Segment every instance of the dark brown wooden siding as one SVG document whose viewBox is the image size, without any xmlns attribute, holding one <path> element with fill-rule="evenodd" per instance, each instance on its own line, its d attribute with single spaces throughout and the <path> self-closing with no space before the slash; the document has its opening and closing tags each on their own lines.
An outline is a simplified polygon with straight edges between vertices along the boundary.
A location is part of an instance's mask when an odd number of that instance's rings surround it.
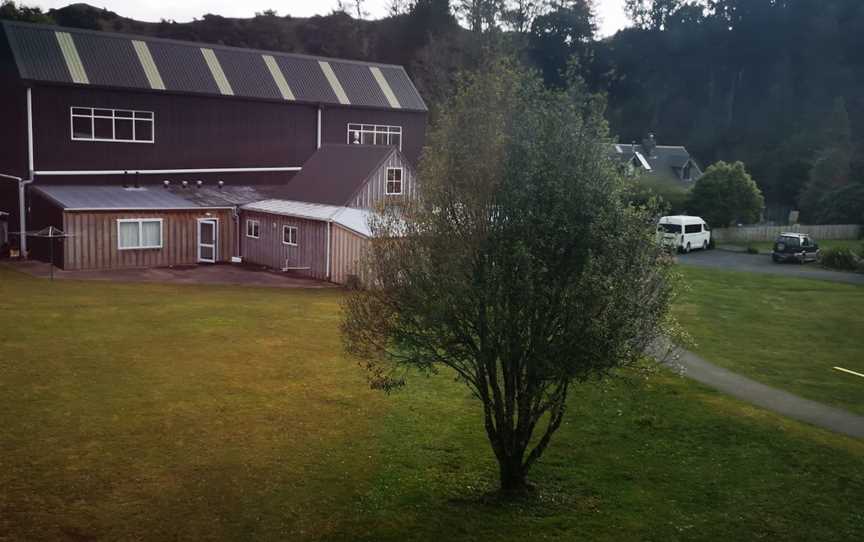
<svg viewBox="0 0 864 542">
<path fill-rule="evenodd" d="M 328 107 L 323 110 L 323 130 L 322 135 L 324 143 L 348 144 L 347 124 L 352 123 L 359 123 L 401 126 L 403 135 L 402 152 L 410 162 L 416 166 L 419 160 L 425 141 L 427 114 L 422 112 L 412 112 L 393 110 L 380 110 L 342 107 Z"/>
<path fill-rule="evenodd" d="M 64 212 L 64 229 L 65 233 L 73 235 L 64 242 L 64 267 L 69 270 L 156 267 L 179 265 L 192 265 L 198 263 L 198 218 L 215 218 L 219 221 L 218 262 L 230 261 L 235 231 L 234 221 L 230 210 L 201 210 L 190 211 L 141 211 L 119 212 Z M 159 249 L 118 250 L 117 219 L 163 218 L 163 247 Z"/>
<path fill-rule="evenodd" d="M 412 168 L 401 158 L 399 154 L 394 152 L 366 182 L 353 197 L 347 206 L 356 208 L 373 209 L 381 202 L 393 203 L 408 198 L 413 198 L 416 194 L 415 176 Z M 386 189 L 387 169 L 393 167 L 402 167 L 402 195 L 386 195 Z"/>
<path fill-rule="evenodd" d="M 36 170 L 191 169 L 206 168 L 301 166 L 316 149 L 317 127 L 317 113 L 315 107 L 308 105 L 159 93 L 50 86 L 38 86 L 33 89 L 35 150 Z M 136 143 L 73 141 L 70 134 L 70 110 L 71 106 L 142 110 L 155 112 L 155 143 Z"/>
<path fill-rule="evenodd" d="M 306 275 L 321 280 L 327 280 L 327 222 L 318 221 L 258 212 L 244 211 L 241 214 L 240 227 L 242 255 L 244 262 L 257 264 L 278 270 L 286 266 L 296 268 L 293 272 Z M 285 225 L 298 227 L 298 245 L 294 246 L 283 244 L 282 229 Z M 259 220 L 260 228 L 260 235 L 258 239 L 246 237 L 246 220 Z"/>
<path fill-rule="evenodd" d="M 341 226 L 334 224 L 332 228 L 331 250 L 332 266 L 331 281 L 338 284 L 346 284 L 350 275 L 354 275 L 363 280 L 365 277 L 360 265 L 369 243 L 369 239 Z"/>
</svg>

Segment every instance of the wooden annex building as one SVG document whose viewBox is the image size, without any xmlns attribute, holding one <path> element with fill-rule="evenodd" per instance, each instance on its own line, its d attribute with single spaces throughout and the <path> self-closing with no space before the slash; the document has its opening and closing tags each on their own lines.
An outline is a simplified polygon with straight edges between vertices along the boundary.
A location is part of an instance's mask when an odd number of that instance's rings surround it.
<svg viewBox="0 0 864 542">
<path fill-rule="evenodd" d="M 397 205 L 417 195 L 415 168 L 425 141 L 427 107 L 401 66 L 264 51 L 5 21 L 0 22 L 0 113 L 5 125 L 0 135 L 0 205 L 5 247 L 47 261 L 47 243 L 54 243 L 54 264 L 71 270 L 188 265 L 244 261 L 344 283 L 370 234 L 365 222 L 379 205 Z M 62 229 L 66 237 L 50 241 L 20 235 L 51 226 Z"/>
</svg>

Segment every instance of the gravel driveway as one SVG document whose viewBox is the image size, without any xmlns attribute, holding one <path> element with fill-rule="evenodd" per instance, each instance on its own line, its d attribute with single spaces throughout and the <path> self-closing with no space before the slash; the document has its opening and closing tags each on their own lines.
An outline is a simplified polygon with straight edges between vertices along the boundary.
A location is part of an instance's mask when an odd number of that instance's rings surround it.
<svg viewBox="0 0 864 542">
<path fill-rule="evenodd" d="M 756 255 L 715 249 L 706 251 L 697 251 L 678 256 L 680 264 L 703 267 L 721 269 L 770 274 L 813 279 L 852 284 L 864 285 L 864 274 L 860 274 L 827 270 L 823 268 L 817 263 L 808 263 L 804 265 L 793 263 L 774 264 L 769 254 L 760 254 Z"/>
</svg>

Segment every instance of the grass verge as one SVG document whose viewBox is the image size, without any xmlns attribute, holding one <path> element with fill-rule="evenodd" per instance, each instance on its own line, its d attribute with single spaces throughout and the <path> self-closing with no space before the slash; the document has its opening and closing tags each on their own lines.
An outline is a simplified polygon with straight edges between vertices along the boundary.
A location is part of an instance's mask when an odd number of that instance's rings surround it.
<svg viewBox="0 0 864 542">
<path fill-rule="evenodd" d="M 832 370 L 835 365 L 864 373 L 864 363 L 861 356 L 864 346 L 861 332 L 864 328 L 864 287 L 824 281 L 688 267 L 682 266 L 680 270 L 690 286 L 676 308 L 677 316 L 696 342 L 693 350 L 712 362 L 760 381 L 814 400 L 844 408 L 864 415 L 864 379 Z"/>
</svg>

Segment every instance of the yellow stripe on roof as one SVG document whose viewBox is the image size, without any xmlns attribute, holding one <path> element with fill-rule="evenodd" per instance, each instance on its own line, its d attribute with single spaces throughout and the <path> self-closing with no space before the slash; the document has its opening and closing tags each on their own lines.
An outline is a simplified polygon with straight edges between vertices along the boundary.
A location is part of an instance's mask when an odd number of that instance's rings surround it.
<svg viewBox="0 0 864 542">
<path fill-rule="evenodd" d="M 401 104 L 378 66 L 370 66 L 370 71 L 384 94 L 391 107 L 396 108 L 401 108 Z"/>
<path fill-rule="evenodd" d="M 215 81 L 220 91 L 223 95 L 234 95 L 233 90 L 213 50 L 208 48 L 201 48 L 201 51 Z"/>
<path fill-rule="evenodd" d="M 89 84 L 89 79 L 83 66 L 74 41 L 71 35 L 67 32 L 55 31 L 55 35 L 73 82 L 81 84 Z"/>
<path fill-rule="evenodd" d="M 151 88 L 159 90 L 165 90 L 166 88 L 148 47 L 147 43 L 139 40 L 132 40 L 133 46 L 141 64 Z"/>
<path fill-rule="evenodd" d="M 272 55 L 261 55 L 270 73 L 284 100 L 295 100 L 295 97 L 275 59 Z"/>
<path fill-rule="evenodd" d="M 318 63 L 336 96 L 340 103 L 346 105 L 350 105 L 351 103 L 346 94 L 334 71 L 328 62 L 319 60 Z"/>
</svg>

